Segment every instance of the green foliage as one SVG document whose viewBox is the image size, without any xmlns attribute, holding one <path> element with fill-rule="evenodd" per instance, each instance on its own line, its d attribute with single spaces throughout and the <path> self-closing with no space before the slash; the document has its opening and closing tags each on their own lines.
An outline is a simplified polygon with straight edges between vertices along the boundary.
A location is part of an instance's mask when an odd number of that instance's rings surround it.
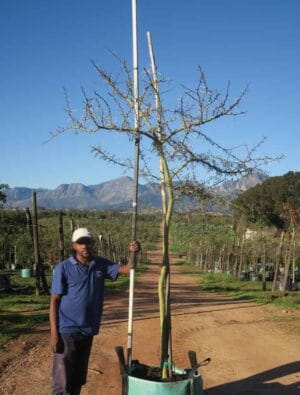
<svg viewBox="0 0 300 395">
<path fill-rule="evenodd" d="M 194 213 L 196 214 L 180 214 L 174 215 L 171 231 L 172 237 L 171 235 L 172 242 L 171 251 L 181 254 L 187 254 L 190 247 L 201 248 L 203 249 L 212 247 L 216 248 L 220 247 L 225 243 L 232 243 L 234 239 L 233 224 L 232 217 L 226 216 L 203 215 Z"/>
<path fill-rule="evenodd" d="M 33 247 L 30 235 L 27 226 L 26 216 L 24 210 L 12 210 L 2 209 L 0 212 L 0 267 L 4 268 L 7 263 L 24 262 L 33 262 Z"/>
<path fill-rule="evenodd" d="M 259 184 L 245 192 L 236 199 L 234 203 L 247 217 L 250 222 L 255 222 L 260 221 L 264 223 L 273 225 L 279 229 L 286 229 L 289 225 L 289 219 L 286 213 L 287 208 L 300 209 L 300 172 L 288 172 L 287 174 L 277 177 L 271 177 L 261 184 Z M 238 211 L 238 215 L 240 215 L 240 211 Z"/>
<path fill-rule="evenodd" d="M 108 212 L 81 210 L 69 210 L 64 212 L 63 219 L 65 252 L 65 256 L 69 256 L 72 252 L 71 247 L 71 227 L 88 227 L 93 233 L 95 237 L 95 253 L 105 255 L 107 252 L 102 250 L 98 240 L 98 235 L 102 234 L 105 240 L 111 239 L 113 245 L 114 253 L 113 259 L 118 260 L 124 257 L 127 252 L 127 246 L 131 236 L 131 224 L 132 218 L 131 213 Z M 34 263 L 33 252 L 33 245 L 29 229 L 27 225 L 26 214 L 25 210 L 0 210 L 0 268 L 4 269 L 7 263 L 18 263 L 19 267 L 29 267 Z M 52 266 L 56 264 L 60 259 L 59 242 L 59 211 L 53 210 L 43 210 L 39 209 L 38 214 L 39 228 L 38 226 L 39 240 L 39 248 L 42 261 Z M 138 218 L 137 228 L 138 230 L 137 234 L 144 251 L 147 251 L 148 247 L 156 244 L 159 239 L 159 232 L 160 220 L 158 216 L 150 214 L 141 214 Z"/>
<path fill-rule="evenodd" d="M 6 196 L 4 192 L 2 190 L 7 188 L 10 187 L 6 184 L 0 184 L 0 208 L 2 207 L 5 202 L 6 204 Z"/>
</svg>

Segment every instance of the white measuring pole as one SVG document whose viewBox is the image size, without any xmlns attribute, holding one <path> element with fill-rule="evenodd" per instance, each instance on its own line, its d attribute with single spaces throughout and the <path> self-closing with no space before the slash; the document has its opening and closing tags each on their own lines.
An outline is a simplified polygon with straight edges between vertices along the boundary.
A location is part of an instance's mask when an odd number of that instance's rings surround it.
<svg viewBox="0 0 300 395">
<path fill-rule="evenodd" d="M 136 240 L 136 226 L 137 218 L 138 196 L 138 184 L 139 162 L 139 147 L 140 143 L 139 126 L 139 91 L 138 68 L 138 45 L 137 22 L 137 0 L 132 0 L 132 25 L 133 59 L 133 73 L 134 95 L 134 116 L 135 138 L 134 170 L 133 202 L 132 203 L 133 208 L 132 225 L 132 240 Z M 136 254 L 131 254 L 131 261 L 130 276 L 129 297 L 128 320 L 127 356 L 127 363 L 130 368 L 132 359 L 133 327 L 133 311 L 134 289 L 135 266 L 136 260 Z"/>
</svg>

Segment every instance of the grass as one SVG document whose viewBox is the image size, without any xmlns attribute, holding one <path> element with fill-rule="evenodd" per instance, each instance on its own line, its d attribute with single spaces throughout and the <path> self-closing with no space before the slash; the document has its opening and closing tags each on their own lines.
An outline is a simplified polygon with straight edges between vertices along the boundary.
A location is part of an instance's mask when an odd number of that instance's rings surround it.
<svg viewBox="0 0 300 395">
<path fill-rule="evenodd" d="M 231 297 L 235 300 L 246 300 L 262 304 L 269 303 L 273 305 L 288 309 L 300 309 L 300 291 L 287 292 L 275 291 L 271 291 L 272 282 L 267 282 L 267 290 L 262 292 L 262 283 L 259 281 L 245 281 L 239 280 L 230 275 L 219 273 L 209 273 L 199 272 L 194 266 L 185 264 L 183 267 L 184 272 L 191 274 L 197 277 L 201 289 L 213 292 L 225 294 Z"/>
<path fill-rule="evenodd" d="M 49 296 L 45 295 L 38 296 L 32 295 L 26 295 L 18 293 L 16 294 L 5 293 L 0 296 L 0 314 L 5 312 L 10 313 L 18 312 L 27 313 L 34 312 L 48 308 L 49 304 Z"/>
<path fill-rule="evenodd" d="M 295 327 L 295 332 L 299 334 L 300 334 L 300 327 L 299 325 L 296 329 Z"/>
<path fill-rule="evenodd" d="M 33 315 L 24 315 L 21 311 L 13 313 L 1 313 L 0 332 L 0 350 L 2 350 L 5 343 L 9 340 L 21 334 L 28 333 L 32 327 L 42 323 L 48 321 L 48 311 L 41 313 Z"/>
<path fill-rule="evenodd" d="M 147 249 L 148 253 L 150 251 L 156 251 L 157 249 L 157 243 L 148 243 L 147 245 Z"/>
<path fill-rule="evenodd" d="M 4 350 L 4 346 L 7 341 L 20 335 L 27 333 L 35 326 L 48 321 L 48 314 L 50 299 L 50 295 L 35 295 L 35 277 L 23 278 L 16 274 L 11 277 L 12 290 L 0 293 L 0 351 Z M 115 293 L 123 291 L 127 289 L 129 284 L 129 276 L 120 275 L 117 281 L 107 281 L 105 284 L 106 293 Z M 139 265 L 135 272 L 137 276 L 147 270 L 147 264 L 144 263 Z M 52 276 L 48 274 L 47 280 L 49 286 L 51 283 Z"/>
<path fill-rule="evenodd" d="M 182 266 L 186 265 L 186 262 L 183 260 L 177 260 L 176 262 L 175 260 L 175 265 L 178 266 Z"/>
<path fill-rule="evenodd" d="M 12 289 L 10 291 L 0 293 L 0 349 L 2 350 L 5 343 L 9 340 L 21 334 L 27 333 L 35 326 L 48 321 L 49 295 L 35 295 L 35 278 L 22 278 L 18 274 L 11 276 Z M 47 276 L 48 285 L 51 280 L 51 276 Z"/>
</svg>

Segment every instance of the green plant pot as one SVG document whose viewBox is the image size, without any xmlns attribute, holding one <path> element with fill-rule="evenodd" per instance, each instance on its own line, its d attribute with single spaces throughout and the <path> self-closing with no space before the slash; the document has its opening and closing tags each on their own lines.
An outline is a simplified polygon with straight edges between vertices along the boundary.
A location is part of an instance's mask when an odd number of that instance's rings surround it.
<svg viewBox="0 0 300 395">
<path fill-rule="evenodd" d="M 24 278 L 30 278 L 31 276 L 31 269 L 21 269 L 21 277 Z"/>
<path fill-rule="evenodd" d="M 155 367 L 140 363 L 138 360 L 132 362 L 131 366 L 126 365 L 123 347 L 119 345 L 116 350 L 119 361 L 120 371 L 122 378 L 122 395 L 203 395 L 203 384 L 201 376 L 198 372 L 199 368 L 208 364 L 211 359 L 207 358 L 198 364 L 197 359 L 196 352 L 191 350 L 188 352 L 191 368 L 185 369 L 178 368 L 174 365 L 169 365 L 169 361 L 164 361 L 164 366 L 172 367 L 172 378 L 166 380 L 162 380 L 162 369 L 159 367 Z"/>
<path fill-rule="evenodd" d="M 203 385 L 202 380 L 200 375 L 195 375 L 191 378 L 188 378 L 173 382 L 165 382 L 155 381 L 139 378 L 132 376 L 128 376 L 128 395 L 189 395 L 203 395 Z"/>
</svg>

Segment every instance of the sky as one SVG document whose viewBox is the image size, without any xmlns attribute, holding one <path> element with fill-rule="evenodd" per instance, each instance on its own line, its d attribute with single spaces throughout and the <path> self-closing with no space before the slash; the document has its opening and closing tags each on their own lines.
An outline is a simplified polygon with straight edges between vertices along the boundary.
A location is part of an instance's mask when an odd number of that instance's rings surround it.
<svg viewBox="0 0 300 395">
<path fill-rule="evenodd" d="M 96 184 L 124 175 L 123 169 L 105 163 L 91 153 L 91 145 L 101 142 L 108 148 L 114 148 L 119 155 L 134 156 L 132 144 L 125 142 L 117 136 L 81 135 L 69 132 L 49 141 L 50 133 L 68 124 L 63 89 L 67 89 L 74 108 L 79 108 L 82 100 L 81 86 L 92 92 L 97 89 L 98 79 L 91 64 L 91 59 L 108 70 L 116 71 L 116 61 L 111 52 L 132 65 L 131 0 L 111 0 L 106 2 L 98 0 L 0 0 L 0 33 L 1 39 L 0 64 L 0 129 L 1 133 L 0 184 L 5 183 L 12 187 L 48 188 L 53 189 L 64 183 Z M 138 0 L 139 70 L 149 66 L 146 32 L 151 31 L 157 64 L 161 74 L 179 86 L 196 86 L 199 66 L 205 71 L 207 83 L 215 89 L 225 89 L 229 80 L 233 99 L 249 84 L 248 92 L 241 105 L 246 114 L 230 120 L 220 121 L 211 131 L 221 144 L 237 146 L 241 144 L 254 145 L 265 136 L 266 140 L 258 154 L 277 157 L 284 154 L 284 159 L 269 164 L 264 170 L 271 176 L 282 175 L 289 171 L 299 171 L 300 125 L 298 117 L 300 113 L 300 0 Z M 129 170 L 126 175 L 132 176 Z"/>
</svg>

